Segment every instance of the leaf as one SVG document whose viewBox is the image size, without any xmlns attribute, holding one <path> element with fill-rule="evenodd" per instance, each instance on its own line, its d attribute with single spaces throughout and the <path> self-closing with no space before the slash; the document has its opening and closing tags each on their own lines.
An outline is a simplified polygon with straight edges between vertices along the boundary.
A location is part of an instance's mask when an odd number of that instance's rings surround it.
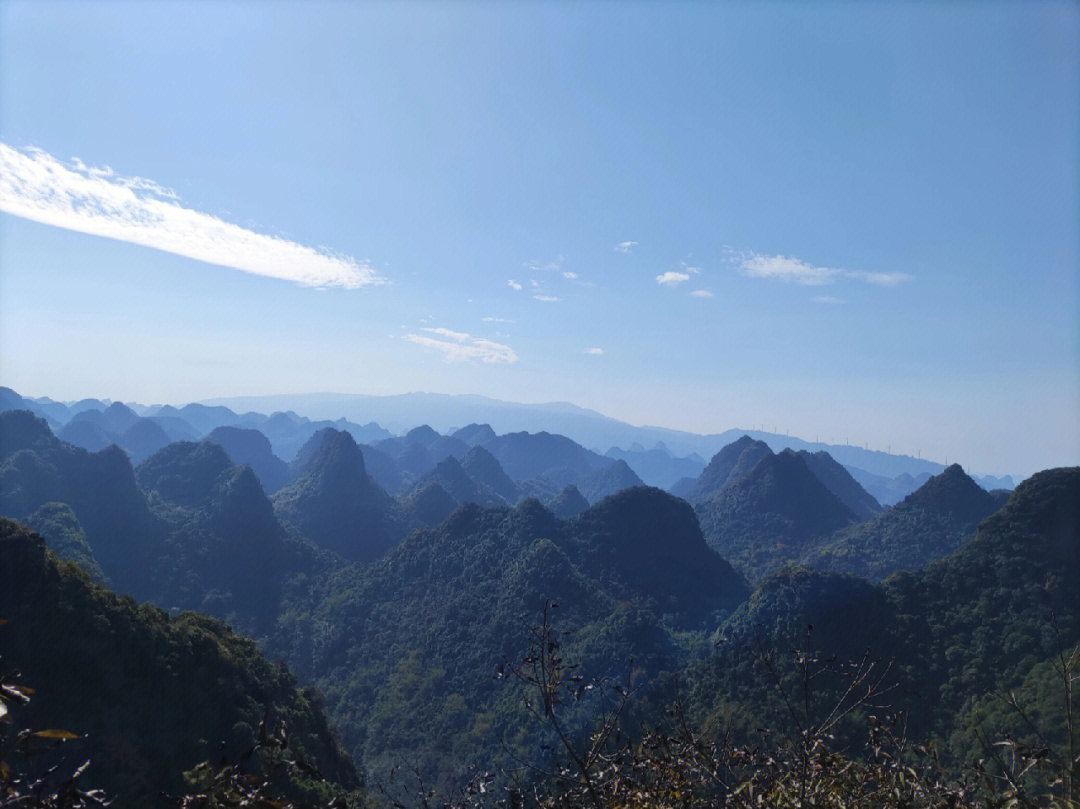
<svg viewBox="0 0 1080 809">
<path fill-rule="evenodd" d="M 78 735 L 66 730 L 60 729 L 45 729 L 47 730 L 38 731 L 31 734 L 33 737 L 46 739 L 63 740 L 70 740 L 79 739 Z"/>
</svg>

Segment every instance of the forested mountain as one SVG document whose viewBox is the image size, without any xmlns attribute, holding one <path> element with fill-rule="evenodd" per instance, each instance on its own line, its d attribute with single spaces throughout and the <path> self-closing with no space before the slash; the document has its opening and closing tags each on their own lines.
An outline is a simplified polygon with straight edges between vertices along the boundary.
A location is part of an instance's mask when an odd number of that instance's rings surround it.
<svg viewBox="0 0 1080 809">
<path fill-rule="evenodd" d="M 249 641 L 215 620 L 188 612 L 172 618 L 152 605 L 140 605 L 94 586 L 74 565 L 57 561 L 37 537 L 12 521 L 0 519 L 0 628 L 3 674 L 20 671 L 20 684 L 34 689 L 30 702 L 16 718 L 34 729 L 60 728 L 77 734 L 58 780 L 68 777 L 86 759 L 91 764 L 79 782 L 85 787 L 103 788 L 120 809 L 170 805 L 168 797 L 188 790 L 181 774 L 203 761 L 226 756 L 237 760 L 254 742 L 261 722 L 287 723 L 291 752 L 341 787 L 353 790 L 361 784 L 356 767 L 337 742 L 313 690 L 301 689 L 286 668 L 269 663 Z M 303 794 L 302 782 L 291 786 Z"/>
<path fill-rule="evenodd" d="M 406 530 L 405 518 L 398 504 L 366 474 L 362 452 L 348 432 L 325 428 L 314 435 L 300 451 L 295 468 L 296 480 L 273 495 L 274 508 L 283 524 L 298 531 L 319 546 L 351 560 L 370 560 L 376 558 L 401 538 Z"/>
<path fill-rule="evenodd" d="M 712 548 L 739 567 L 751 581 L 758 581 L 793 559 L 799 559 L 817 543 L 840 528 L 856 520 L 854 513 L 820 482 L 810 470 L 801 456 L 789 450 L 779 453 L 765 455 L 735 481 L 726 483 L 714 494 L 697 504 L 696 509 L 706 539 Z M 728 479 L 741 468 L 743 452 L 733 464 Z M 717 464 L 717 471 L 722 473 L 726 467 Z M 747 444 L 747 453 L 756 451 Z"/>
<path fill-rule="evenodd" d="M 325 426 L 309 438 L 287 471 L 294 481 L 269 498 L 255 473 L 215 441 L 172 442 L 135 468 L 116 446 L 92 454 L 56 439 L 44 421 L 26 412 L 0 412 L 0 512 L 36 525 L 49 545 L 113 586 L 170 610 L 196 609 L 227 621 L 321 692 L 349 750 L 371 775 L 385 778 L 404 761 L 445 792 L 477 769 L 553 763 L 552 730 L 522 708 L 530 688 L 494 677 L 527 654 L 531 628 L 551 600 L 562 653 L 585 684 L 598 679 L 633 691 L 623 730 L 631 739 L 663 720 L 665 706 L 681 697 L 697 731 L 788 732 L 790 721 L 771 677 L 796 687 L 801 676 L 789 650 L 812 645 L 822 666 L 831 656 L 893 660 L 892 704 L 920 713 L 908 722 L 913 738 L 934 735 L 951 767 L 978 752 L 978 723 L 1009 719 L 982 698 L 991 690 L 1029 682 L 1038 716 L 1050 715 L 1052 651 L 1079 640 L 1080 470 L 1051 470 L 1029 479 L 1001 509 L 1001 495 L 984 492 L 958 467 L 950 467 L 898 505 L 862 522 L 847 502 L 869 508 L 871 501 L 826 457 L 772 451 L 748 437 L 713 457 L 705 478 L 711 494 L 693 506 L 657 489 L 633 486 L 590 505 L 575 484 L 556 488 L 555 477 L 633 480 L 629 467 L 553 435 L 494 436 L 475 424 L 451 439 L 422 429 L 397 447 L 454 446 L 420 485 L 395 500 L 370 478 L 364 448 L 348 432 Z M 574 740 L 586 739 L 601 707 L 598 687 L 561 709 Z M 264 436 L 236 426 L 216 434 L 253 460 L 275 459 Z M 824 710 L 843 679 L 836 671 L 816 679 L 805 710 Z M 835 732 L 841 747 L 865 730 L 856 711 Z M 543 473 L 518 481 L 494 451 L 499 447 L 522 471 Z M 517 496 L 540 489 L 550 507 L 528 498 L 512 503 L 495 486 Z M 878 584 L 846 574 L 850 570 L 877 580 L 898 569 L 909 570 Z M 534 462 L 515 456 L 532 445 L 542 453 Z M 764 654 L 776 671 L 761 669 Z"/>
<path fill-rule="evenodd" d="M 921 570 L 894 576 L 878 587 L 849 576 L 789 568 L 770 577 L 720 628 L 724 642 L 712 658 L 697 665 L 692 676 L 703 721 L 714 722 L 725 716 L 786 728 L 792 719 L 778 699 L 757 650 L 777 650 L 771 662 L 791 687 L 799 688 L 800 670 L 781 649 L 802 648 L 817 666 L 828 658 L 877 660 L 879 674 L 887 665 L 888 704 L 907 712 L 907 734 L 913 739 L 936 736 L 953 767 L 993 752 L 982 746 L 991 727 L 977 728 L 972 697 L 1019 687 L 1032 672 L 1080 642 L 1080 467 L 1042 472 L 1021 484 L 1005 506 L 984 521 L 974 539 L 951 555 Z M 1024 698 L 1035 715 L 1058 717 L 1061 694 L 1045 688 Z M 826 676 L 814 684 L 809 705 L 828 711 L 838 679 Z M 967 489 L 954 470 L 936 491 Z M 1045 729 L 1061 742 L 1061 724 Z"/>
<path fill-rule="evenodd" d="M 962 540 L 974 532 L 979 522 L 1001 506 L 1003 500 L 983 490 L 955 463 L 939 475 L 932 478 L 894 507 L 889 508 L 870 521 L 851 525 L 841 530 L 826 544 L 811 551 L 806 557 L 806 563 L 816 568 L 841 571 L 871 579 L 880 579 L 898 570 L 915 570 L 956 550 Z"/>
<path fill-rule="evenodd" d="M 360 751 L 373 771 L 385 777 L 395 760 L 418 762 L 426 777 L 448 783 L 484 760 L 506 762 L 502 742 L 534 762 L 541 751 L 527 748 L 529 717 L 521 711 L 519 690 L 495 685 L 492 678 L 499 664 L 510 663 L 524 654 L 529 629 L 548 600 L 558 601 L 560 623 L 574 631 L 567 643 L 587 674 L 623 677 L 633 661 L 635 681 L 645 693 L 682 664 L 673 629 L 706 626 L 746 597 L 745 583 L 705 545 L 688 505 L 656 489 L 639 488 L 609 498 L 570 522 L 562 522 L 532 499 L 509 510 L 462 506 L 437 528 L 413 533 L 373 565 L 337 570 L 319 590 L 330 595 L 291 608 L 269 648 L 326 693 L 331 714 L 338 718 L 349 749 Z M 590 715 L 583 707 L 575 721 L 586 724 Z"/>
</svg>

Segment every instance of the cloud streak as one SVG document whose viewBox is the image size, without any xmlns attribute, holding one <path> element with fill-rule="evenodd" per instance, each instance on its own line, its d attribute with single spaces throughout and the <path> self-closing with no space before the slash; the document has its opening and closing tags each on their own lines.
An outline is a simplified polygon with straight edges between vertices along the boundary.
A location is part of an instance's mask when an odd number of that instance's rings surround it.
<svg viewBox="0 0 1080 809">
<path fill-rule="evenodd" d="M 913 276 L 900 272 L 886 273 L 813 266 L 793 257 L 763 255 L 751 252 L 740 255 L 737 260 L 739 268 L 744 274 L 751 277 L 772 279 L 809 286 L 819 286 L 831 284 L 842 279 L 850 279 L 881 286 L 894 287 L 906 281 L 911 280 Z"/>
<path fill-rule="evenodd" d="M 617 252 L 624 254 L 630 254 L 639 243 L 636 241 L 625 241 L 618 243 L 614 249 Z"/>
<path fill-rule="evenodd" d="M 216 265 L 312 287 L 357 288 L 385 282 L 367 262 L 247 229 L 202 212 L 183 207 L 174 193 L 146 179 L 118 177 L 110 168 L 90 168 L 77 159 L 68 166 L 39 149 L 19 151 L 0 142 L 0 210 L 9 214 L 65 229 L 136 244 Z"/>
<path fill-rule="evenodd" d="M 410 333 L 402 338 L 408 341 L 438 351 L 448 362 L 461 362 L 475 360 L 491 364 L 511 364 L 517 362 L 518 357 L 511 347 L 485 339 L 474 337 L 468 333 L 458 332 L 445 328 L 422 328 L 423 334 Z"/>
</svg>

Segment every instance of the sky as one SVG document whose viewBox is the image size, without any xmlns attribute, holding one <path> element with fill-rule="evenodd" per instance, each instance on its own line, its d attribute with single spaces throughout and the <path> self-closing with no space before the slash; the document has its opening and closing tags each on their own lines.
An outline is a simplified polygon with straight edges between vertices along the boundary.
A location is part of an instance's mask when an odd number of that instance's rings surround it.
<svg viewBox="0 0 1080 809">
<path fill-rule="evenodd" d="M 704 432 L 757 428 L 958 462 L 978 474 L 1021 474 L 1080 461 L 1080 9 L 1076 3 L 482 3 L 0 2 L 0 382 L 25 395 L 180 403 L 211 397 L 304 392 L 473 393 L 520 402 L 568 401 L 631 422 Z"/>
</svg>

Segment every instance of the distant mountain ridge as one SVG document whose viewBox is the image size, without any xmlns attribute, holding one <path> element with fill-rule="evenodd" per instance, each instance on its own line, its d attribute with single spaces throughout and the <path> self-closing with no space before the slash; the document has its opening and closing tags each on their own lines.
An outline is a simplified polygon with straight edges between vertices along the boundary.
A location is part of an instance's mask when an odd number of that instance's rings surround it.
<svg viewBox="0 0 1080 809">
<path fill-rule="evenodd" d="M 699 463 L 744 434 L 766 443 L 775 452 L 786 448 L 829 453 L 884 505 L 896 502 L 945 466 L 939 463 L 847 445 L 830 445 L 773 433 L 734 429 L 715 434 L 703 435 L 657 427 L 637 427 L 567 403 L 519 404 L 480 396 L 413 393 L 391 396 L 324 394 L 223 398 L 177 407 L 129 404 L 128 409 L 161 425 L 173 440 L 194 440 L 218 426 L 257 428 L 269 437 L 275 453 L 287 463 L 315 430 L 327 426 L 348 430 L 359 444 L 375 444 L 392 436 L 385 426 L 402 433 L 418 424 L 426 424 L 441 432 L 462 429 L 462 436 L 452 436 L 469 446 L 488 443 L 494 433 L 545 432 L 563 435 L 587 447 L 627 461 L 643 481 L 673 490 L 682 477 L 696 477 Z M 104 411 L 112 405 L 107 401 L 90 399 L 68 405 L 45 398 L 27 399 L 8 388 L 0 388 L 0 410 L 28 409 L 46 419 L 56 431 L 80 411 Z M 986 488 L 1013 488 L 1011 477 L 975 478 Z M 907 482 L 893 480 L 907 475 Z"/>
</svg>

